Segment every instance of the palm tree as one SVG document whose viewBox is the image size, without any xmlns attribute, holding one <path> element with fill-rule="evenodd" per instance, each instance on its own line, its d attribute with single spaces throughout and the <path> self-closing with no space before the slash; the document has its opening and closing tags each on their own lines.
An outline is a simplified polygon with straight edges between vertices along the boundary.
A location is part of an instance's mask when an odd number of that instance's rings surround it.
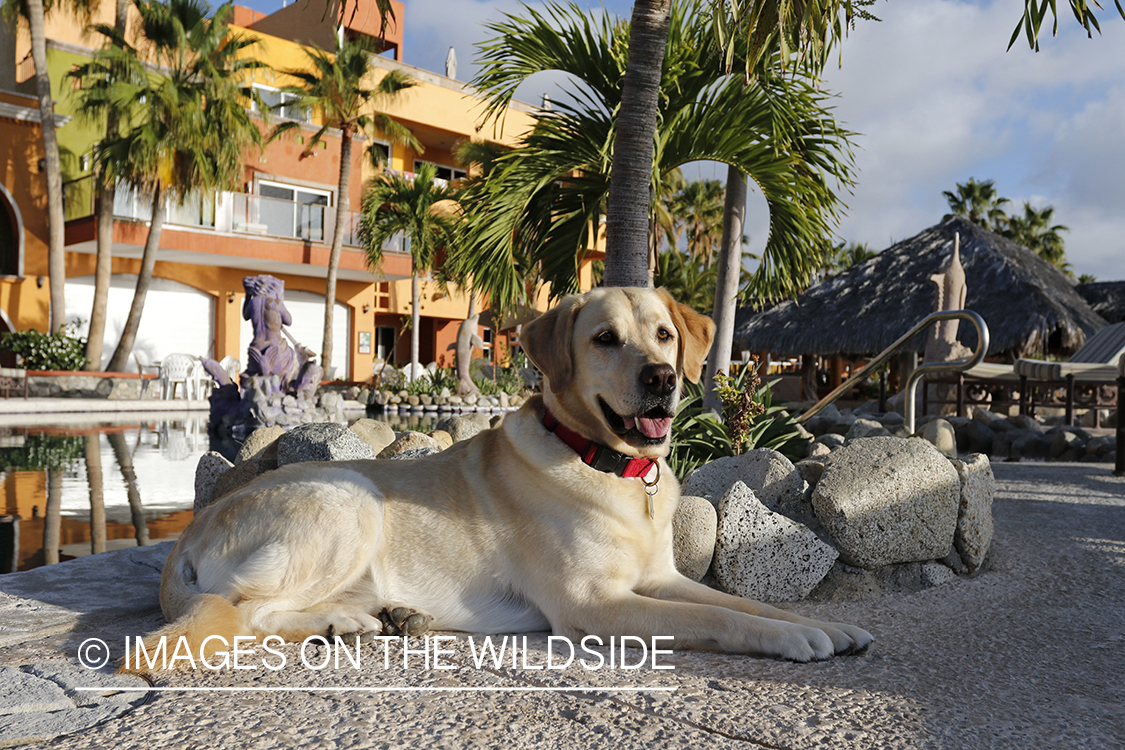
<svg viewBox="0 0 1125 750">
<path fill-rule="evenodd" d="M 500 158 L 495 174 L 483 191 L 464 202 L 469 207 L 467 241 L 481 249 L 479 254 L 499 276 L 489 294 L 504 297 L 520 289 L 520 270 L 536 266 L 556 297 L 577 289 L 577 270 L 589 247 L 589 227 L 598 225 L 610 186 L 610 175 L 621 94 L 627 27 L 606 17 L 598 24 L 572 9 L 549 5 L 544 13 L 531 9 L 489 26 L 497 38 L 481 46 L 485 64 L 474 84 L 486 92 L 493 109 L 506 104 L 516 86 L 532 74 L 546 70 L 564 71 L 573 78 L 575 104 L 558 103 L 553 110 L 535 113 L 535 126 L 518 149 Z M 818 253 L 809 251 L 826 234 L 840 207 L 831 183 L 849 183 L 851 159 L 847 132 L 838 127 L 824 104 L 827 95 L 797 77 L 777 75 L 745 89 L 741 81 L 723 78 L 718 55 L 706 31 L 690 21 L 695 6 L 676 6 L 668 36 L 666 71 L 660 87 L 661 123 L 649 184 L 660 195 L 663 181 L 683 164 L 709 159 L 734 165 L 754 178 L 770 208 L 770 238 L 753 285 L 770 293 L 794 289 L 815 270 Z M 624 283 L 611 277 L 608 257 L 605 283 Z"/>
<path fill-rule="evenodd" d="M 112 272 L 113 214 L 116 191 L 115 182 L 108 178 L 107 168 L 103 164 L 95 174 L 95 205 L 96 243 L 95 282 L 85 355 L 92 368 L 99 368 L 102 359 L 107 312 L 108 295 Z M 72 71 L 68 76 L 80 83 L 77 93 L 79 113 L 95 119 L 104 119 L 104 134 L 120 135 L 120 113 L 104 99 L 112 83 L 120 77 L 118 72 L 105 75 L 91 75 L 92 69 L 87 65 Z M 116 0 L 113 27 L 94 27 L 112 44 L 119 40 L 123 41 L 130 4 L 129 0 Z M 86 102 L 95 99 L 104 100 L 105 107 L 87 106 Z M 81 88 L 84 82 L 88 88 Z"/>
<path fill-rule="evenodd" d="M 407 144 L 420 153 L 422 147 L 408 129 L 379 110 L 404 90 L 417 83 L 402 71 L 388 71 L 371 89 L 366 81 L 372 71 L 370 60 L 371 53 L 364 42 L 339 35 L 332 55 L 322 50 L 307 51 L 309 70 L 290 70 L 285 73 L 298 80 L 298 84 L 281 89 L 296 98 L 287 104 L 319 113 L 322 126 L 308 141 L 301 158 L 314 155 L 328 129 L 337 129 L 341 132 L 340 161 L 335 224 L 326 274 L 325 311 L 321 364 L 326 374 L 330 372 L 333 355 L 333 321 L 338 269 L 350 204 L 349 190 L 352 165 L 352 139 L 358 135 L 371 136 L 376 127 L 393 142 Z M 270 140 L 289 132 L 300 135 L 301 124 L 292 120 L 275 127 Z"/>
<path fill-rule="evenodd" d="M 452 189 L 435 180 L 436 166 L 427 163 L 422 165 L 412 179 L 394 172 L 387 172 L 370 184 L 364 193 L 358 233 L 367 257 L 367 266 L 376 271 L 381 265 L 383 248 L 394 235 L 401 233 L 409 244 L 412 264 L 411 341 L 411 381 L 420 374 L 419 351 L 420 301 L 419 294 L 419 276 L 435 267 L 438 250 L 453 243 L 456 236 L 456 210 L 447 201 L 455 201 L 456 195 Z"/>
<path fill-rule="evenodd" d="M 713 307 L 715 283 L 717 269 L 713 266 L 708 266 L 695 257 L 671 249 L 658 254 L 654 285 L 667 289 L 675 299 L 703 314 L 709 313 Z"/>
<path fill-rule="evenodd" d="M 107 26 L 97 29 L 112 41 L 85 66 L 84 77 L 90 81 L 105 78 L 105 86 L 91 86 L 92 94 L 81 105 L 88 116 L 114 111 L 123 125 L 118 133 L 109 132 L 95 149 L 95 163 L 107 180 L 118 180 L 152 199 L 152 214 L 134 296 L 120 340 L 106 368 L 111 371 L 123 371 L 127 367 L 151 281 L 168 201 L 181 203 L 190 195 L 234 188 L 242 177 L 244 150 L 262 143 L 261 132 L 245 107 L 246 98 L 254 96 L 245 74 L 261 65 L 244 54 L 254 41 L 228 35 L 227 23 L 233 12 L 230 2 L 222 6 L 211 16 L 205 0 L 133 0 L 139 16 L 139 49 L 132 46 Z M 141 60 L 150 60 L 158 72 L 152 72 Z"/>
<path fill-rule="evenodd" d="M 679 217 L 679 222 L 686 236 L 688 254 L 709 267 L 713 264 L 716 246 L 721 238 L 724 192 L 723 184 L 718 180 L 702 180 L 688 183 L 674 195 L 669 208 L 674 217 Z"/>
<path fill-rule="evenodd" d="M 1005 228 L 1008 218 L 1003 208 L 1004 204 L 1010 203 L 1009 199 L 999 196 L 993 180 L 978 181 L 971 176 L 965 184 L 957 183 L 956 192 L 942 191 L 952 213 L 965 217 L 982 227 L 1000 232 Z"/>
<path fill-rule="evenodd" d="M 1051 205 L 1037 210 L 1026 201 L 1023 205 L 1023 215 L 1009 217 L 1006 228 L 1002 234 L 1033 251 L 1045 260 L 1073 275 L 1066 260 L 1065 243 L 1060 233 L 1069 230 L 1067 226 L 1059 224 L 1052 225 L 1054 209 Z"/>
<path fill-rule="evenodd" d="M 14 24 L 19 17 L 28 22 L 32 60 L 34 67 L 44 153 L 47 200 L 48 240 L 48 271 L 50 303 L 50 331 L 57 334 L 66 323 L 65 304 L 65 262 L 64 217 L 61 164 L 55 122 L 51 84 L 48 67 L 45 24 L 47 15 L 62 5 L 87 16 L 97 0 L 74 0 L 68 3 L 52 0 L 3 0 L 2 9 L 5 20 Z"/>
</svg>

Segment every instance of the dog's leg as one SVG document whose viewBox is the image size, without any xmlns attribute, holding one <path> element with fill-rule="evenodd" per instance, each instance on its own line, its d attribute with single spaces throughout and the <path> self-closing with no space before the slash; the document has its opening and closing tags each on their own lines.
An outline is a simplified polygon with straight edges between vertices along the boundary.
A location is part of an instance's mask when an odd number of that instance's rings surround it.
<svg viewBox="0 0 1125 750">
<path fill-rule="evenodd" d="M 647 639 L 658 636 L 674 638 L 673 647 L 756 654 L 804 662 L 832 657 L 835 649 L 829 635 L 821 629 L 787 621 L 752 615 L 719 606 L 661 600 L 629 592 L 608 597 L 599 597 L 597 601 L 568 606 L 559 618 L 550 618 L 555 633 L 577 640 L 587 635 L 596 635 L 606 640 L 611 636 L 629 635 Z"/>
<path fill-rule="evenodd" d="M 382 633 L 383 627 L 379 619 L 364 608 L 350 603 L 325 602 L 307 610 L 290 609 L 291 602 L 271 600 L 260 602 L 242 602 L 238 607 L 247 609 L 246 616 L 254 633 L 260 636 L 277 635 L 289 642 L 299 642 L 311 636 L 327 636 L 351 634 L 378 635 Z"/>
<path fill-rule="evenodd" d="M 871 634 L 859 627 L 838 623 L 828 623 L 808 618 L 752 600 L 723 593 L 691 580 L 677 573 L 661 582 L 638 588 L 638 594 L 666 601 L 687 602 L 717 606 L 759 617 L 794 623 L 823 631 L 831 639 L 835 654 L 860 652 L 867 648 L 873 640 Z"/>
</svg>

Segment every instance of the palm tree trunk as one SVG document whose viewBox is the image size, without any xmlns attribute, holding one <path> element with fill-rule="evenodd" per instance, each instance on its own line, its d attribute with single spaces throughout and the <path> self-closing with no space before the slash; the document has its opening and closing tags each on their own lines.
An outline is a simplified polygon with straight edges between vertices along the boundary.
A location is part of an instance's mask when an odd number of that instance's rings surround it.
<svg viewBox="0 0 1125 750">
<path fill-rule="evenodd" d="M 350 179 L 352 142 L 350 129 L 345 128 L 341 135 L 340 168 L 337 195 L 337 207 L 335 225 L 326 276 L 326 302 L 322 350 L 322 365 L 326 378 L 330 376 L 333 353 L 333 322 L 338 270 L 342 249 L 343 232 L 350 206 L 350 200 L 348 192 Z"/>
<path fill-rule="evenodd" d="M 112 372 L 124 372 L 128 365 L 128 360 L 133 348 L 138 330 L 148 289 L 151 283 L 160 236 L 165 217 L 165 197 L 162 189 L 158 187 L 154 190 L 152 218 L 144 249 L 133 300 L 118 344 L 105 370 Z"/>
<path fill-rule="evenodd" d="M 149 544 L 149 535 L 135 470 L 132 459 L 132 455 L 126 443 L 125 436 L 121 433 L 109 433 L 107 437 L 126 486 L 128 502 L 130 506 L 132 522 L 135 530 L 135 537 L 138 546 L 145 546 Z"/>
<path fill-rule="evenodd" d="M 408 382 L 416 379 L 420 371 L 419 354 L 420 299 L 420 286 L 418 276 L 416 272 L 412 274 L 411 331 L 411 367 Z"/>
<path fill-rule="evenodd" d="M 100 369 L 103 354 L 104 338 L 107 316 L 108 296 L 112 273 L 113 210 L 116 190 L 112 182 L 99 175 L 96 203 L 97 207 L 96 220 L 96 256 L 94 293 L 85 355 L 90 369 Z"/>
<path fill-rule="evenodd" d="M 671 0 L 636 0 L 631 19 L 629 54 L 622 90 L 612 164 L 608 199 L 606 237 L 607 252 L 604 279 L 605 286 L 651 286 L 648 270 L 650 218 L 650 195 L 658 98 L 670 18 Z"/>
<path fill-rule="evenodd" d="M 91 544 L 91 553 L 96 554 L 106 551 L 106 517 L 104 501 L 104 481 L 101 463 L 100 436 L 96 433 L 86 436 L 85 445 L 85 464 L 89 489 Z"/>
<path fill-rule="evenodd" d="M 64 217 L 61 170 L 46 49 L 44 0 L 28 0 L 27 9 L 32 55 L 35 70 L 46 170 L 48 217 L 48 270 L 50 297 L 50 329 L 52 333 L 59 331 L 65 323 L 65 270 Z"/>
<path fill-rule="evenodd" d="M 471 369 L 472 339 L 476 332 L 479 321 L 479 315 L 476 310 L 476 297 L 475 292 L 470 291 L 468 314 L 459 327 L 456 343 L 456 363 L 460 394 L 479 392 L 479 390 L 471 378 Z"/>
<path fill-rule="evenodd" d="M 704 405 L 719 414 L 722 410 L 722 405 L 715 390 L 714 376 L 721 370 L 729 374 L 742 258 L 741 243 L 745 218 L 746 192 L 746 181 L 744 175 L 735 167 L 729 165 L 724 206 L 723 229 L 717 274 L 713 313 L 716 330 L 706 368 Z"/>
<path fill-rule="evenodd" d="M 109 288 L 112 274 L 113 212 L 116 191 L 114 182 L 106 179 L 103 171 L 97 176 L 96 257 L 94 293 L 89 326 L 86 350 L 88 365 L 91 369 L 100 369 L 103 352 Z M 115 12 L 115 30 L 123 36 L 126 26 L 129 3 L 125 0 L 117 0 Z M 107 137 L 118 130 L 118 118 L 115 112 L 111 111 L 107 114 L 106 127 Z"/>
</svg>

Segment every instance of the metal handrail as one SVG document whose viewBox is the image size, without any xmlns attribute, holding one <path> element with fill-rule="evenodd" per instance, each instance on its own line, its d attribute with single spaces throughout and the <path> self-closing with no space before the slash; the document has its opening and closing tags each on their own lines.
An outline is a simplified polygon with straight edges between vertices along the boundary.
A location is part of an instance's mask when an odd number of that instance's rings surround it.
<svg viewBox="0 0 1125 750">
<path fill-rule="evenodd" d="M 973 323 L 977 332 L 977 347 L 969 358 L 952 362 L 925 363 L 916 367 L 907 380 L 904 408 L 905 426 L 910 433 L 914 433 L 915 411 L 915 392 L 918 383 L 925 375 L 938 372 L 954 372 L 966 370 L 980 363 L 988 352 L 990 337 L 987 325 L 978 313 L 970 310 L 936 311 L 927 316 L 847 380 L 797 418 L 798 422 L 803 423 L 821 411 L 862 380 L 871 372 L 886 362 L 898 348 L 930 324 L 938 321 L 956 319 L 967 320 Z"/>
</svg>

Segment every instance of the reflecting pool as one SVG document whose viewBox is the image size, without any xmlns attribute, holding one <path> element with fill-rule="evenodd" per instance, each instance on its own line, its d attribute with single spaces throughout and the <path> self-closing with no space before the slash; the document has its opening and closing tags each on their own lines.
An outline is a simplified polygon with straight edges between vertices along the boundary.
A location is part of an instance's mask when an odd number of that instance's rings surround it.
<svg viewBox="0 0 1125 750">
<path fill-rule="evenodd" d="M 141 413 L 117 415 L 58 415 L 58 421 L 27 426 L 0 426 L 0 574 L 72 559 L 79 556 L 137 545 L 149 545 L 176 538 L 192 519 L 195 470 L 200 456 L 213 449 L 233 459 L 240 445 L 232 441 L 221 442 L 208 436 L 206 413 Z M 386 419 L 397 430 L 431 430 L 435 415 L 387 415 Z"/>
</svg>

